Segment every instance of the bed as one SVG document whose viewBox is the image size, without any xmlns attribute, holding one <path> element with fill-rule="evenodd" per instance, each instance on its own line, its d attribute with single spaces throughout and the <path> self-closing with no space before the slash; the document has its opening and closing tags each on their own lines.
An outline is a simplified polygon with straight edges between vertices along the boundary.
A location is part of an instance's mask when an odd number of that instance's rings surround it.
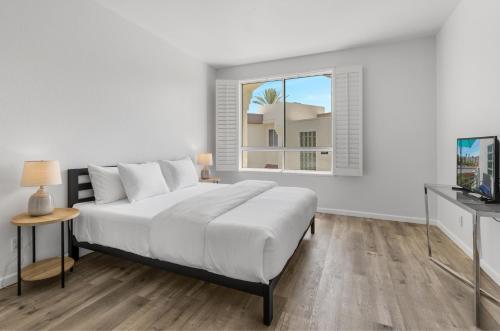
<svg viewBox="0 0 500 331">
<path fill-rule="evenodd" d="M 91 183 L 80 183 L 80 177 L 88 175 L 88 169 L 68 169 L 68 205 L 78 208 L 81 213 L 77 222 L 71 222 L 71 255 L 78 260 L 80 247 L 117 256 L 263 297 L 263 323 L 270 326 L 273 316 L 273 291 L 289 261 L 308 229 L 314 234 L 314 215 L 317 203 L 316 195 L 309 189 L 282 187 L 259 181 L 240 182 L 234 185 L 203 183 L 133 203 L 122 200 L 103 205 L 94 204 L 92 195 L 83 197 L 82 192 L 91 192 Z"/>
</svg>

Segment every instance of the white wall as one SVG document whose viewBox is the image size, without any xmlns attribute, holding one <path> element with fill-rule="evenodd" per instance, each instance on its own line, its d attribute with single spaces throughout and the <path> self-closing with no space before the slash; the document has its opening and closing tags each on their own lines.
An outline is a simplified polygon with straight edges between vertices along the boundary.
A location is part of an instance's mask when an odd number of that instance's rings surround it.
<svg viewBox="0 0 500 331">
<path fill-rule="evenodd" d="M 320 209 L 338 212 L 340 210 L 376 214 L 380 217 L 389 218 L 419 220 L 424 216 L 423 195 L 423 183 L 434 182 L 436 178 L 435 171 L 435 106 L 435 41 L 433 37 L 409 41 L 294 58 L 216 70 L 217 79 L 250 79 L 288 73 L 304 72 L 331 68 L 335 66 L 354 65 L 361 64 L 364 68 L 364 177 L 330 177 L 307 175 L 249 173 L 220 173 L 226 183 L 246 178 L 260 178 L 277 180 L 281 185 L 310 187 L 318 193 Z"/>
<path fill-rule="evenodd" d="M 14 0 L 0 2 L 0 257 L 0 277 L 4 285 L 13 280 L 16 267 L 16 252 L 10 250 L 10 239 L 15 237 L 15 228 L 9 222 L 13 215 L 26 210 L 27 200 L 35 189 L 18 187 L 24 160 L 45 159 L 60 159 L 62 169 L 84 167 L 87 163 L 112 164 L 118 161 L 133 162 L 180 156 L 206 150 L 207 133 L 207 113 L 213 114 L 213 86 L 215 74 L 213 69 L 191 58 L 159 39 L 91 1 L 61 0 L 31 1 Z M 43 258 L 59 254 L 59 233 L 57 224 L 38 228 L 38 257 Z M 58 206 L 66 206 L 66 185 L 51 188 Z M 29 262 L 31 258 L 27 229 L 23 244 L 23 262 Z M 63 170 L 63 183 L 67 176 Z"/>
<path fill-rule="evenodd" d="M 455 184 L 456 142 L 457 137 L 496 135 L 500 135 L 500 0 L 463 0 L 449 18 L 437 36 L 437 180 L 441 183 Z M 438 217 L 441 227 L 469 253 L 471 252 L 472 242 L 471 216 L 441 201 L 438 205 Z M 490 219 L 482 219 L 482 250 L 485 269 L 500 283 L 500 240 L 500 224 Z M 463 226 L 459 222 L 460 215 L 464 217 Z"/>
</svg>

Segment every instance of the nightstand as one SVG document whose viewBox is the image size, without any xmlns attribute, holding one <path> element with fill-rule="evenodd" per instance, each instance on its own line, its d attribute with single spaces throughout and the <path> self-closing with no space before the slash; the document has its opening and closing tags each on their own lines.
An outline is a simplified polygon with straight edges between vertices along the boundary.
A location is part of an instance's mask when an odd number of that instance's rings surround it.
<svg viewBox="0 0 500 331">
<path fill-rule="evenodd" d="M 31 216 L 26 213 L 19 214 L 12 218 L 11 223 L 17 227 L 17 253 L 18 257 L 17 266 L 18 295 L 21 295 L 21 281 L 37 281 L 61 275 L 61 287 L 64 288 L 65 272 L 73 268 L 74 260 L 70 257 L 64 257 L 64 223 L 68 220 L 68 251 L 69 253 L 71 240 L 73 232 L 73 219 L 77 217 L 80 213 L 78 209 L 72 208 L 55 208 L 52 214 L 41 216 Z M 36 240 L 35 231 L 36 226 L 48 224 L 61 223 L 61 256 L 42 260 L 36 262 Z M 21 269 L 21 249 L 22 245 L 21 238 L 21 227 L 32 227 L 32 261 L 33 263 Z"/>
<path fill-rule="evenodd" d="M 202 179 L 200 177 L 200 182 L 210 183 L 214 183 L 218 184 L 221 180 L 221 178 L 219 177 L 208 177 L 210 178 Z"/>
</svg>

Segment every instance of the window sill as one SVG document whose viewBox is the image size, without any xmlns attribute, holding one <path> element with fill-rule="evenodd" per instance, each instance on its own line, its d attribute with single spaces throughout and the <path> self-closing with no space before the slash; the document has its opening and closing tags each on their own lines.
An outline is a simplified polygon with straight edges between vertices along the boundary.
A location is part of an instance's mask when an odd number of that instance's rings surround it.
<svg viewBox="0 0 500 331">
<path fill-rule="evenodd" d="M 282 173 L 285 174 L 305 175 L 322 176 L 334 176 L 333 172 L 329 171 L 315 171 L 295 170 L 283 170 Z"/>
<path fill-rule="evenodd" d="M 280 169 L 270 169 L 252 168 L 241 168 L 240 167 L 239 172 L 250 172 L 267 173 L 280 173 L 283 171 Z"/>
<path fill-rule="evenodd" d="M 285 174 L 288 175 L 288 174 L 295 175 L 302 175 L 323 176 L 334 176 L 333 172 L 329 171 L 314 171 L 296 170 L 292 170 L 270 169 L 248 168 L 240 168 L 238 172 L 263 173 Z"/>
</svg>

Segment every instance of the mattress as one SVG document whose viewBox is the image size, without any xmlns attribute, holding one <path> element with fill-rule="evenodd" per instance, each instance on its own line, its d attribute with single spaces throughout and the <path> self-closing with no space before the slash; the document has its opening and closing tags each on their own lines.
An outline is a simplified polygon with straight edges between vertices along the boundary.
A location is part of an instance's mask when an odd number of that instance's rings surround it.
<svg viewBox="0 0 500 331">
<path fill-rule="evenodd" d="M 150 225 L 154 216 L 177 203 L 193 196 L 225 186 L 225 184 L 201 183 L 197 185 L 132 203 L 125 199 L 106 204 L 99 205 L 92 202 L 80 203 L 73 205 L 80 210 L 80 215 L 73 224 L 75 228 L 74 233 L 78 241 L 101 245 L 119 249 L 146 257 L 152 257 L 150 253 L 149 244 Z"/>
</svg>

